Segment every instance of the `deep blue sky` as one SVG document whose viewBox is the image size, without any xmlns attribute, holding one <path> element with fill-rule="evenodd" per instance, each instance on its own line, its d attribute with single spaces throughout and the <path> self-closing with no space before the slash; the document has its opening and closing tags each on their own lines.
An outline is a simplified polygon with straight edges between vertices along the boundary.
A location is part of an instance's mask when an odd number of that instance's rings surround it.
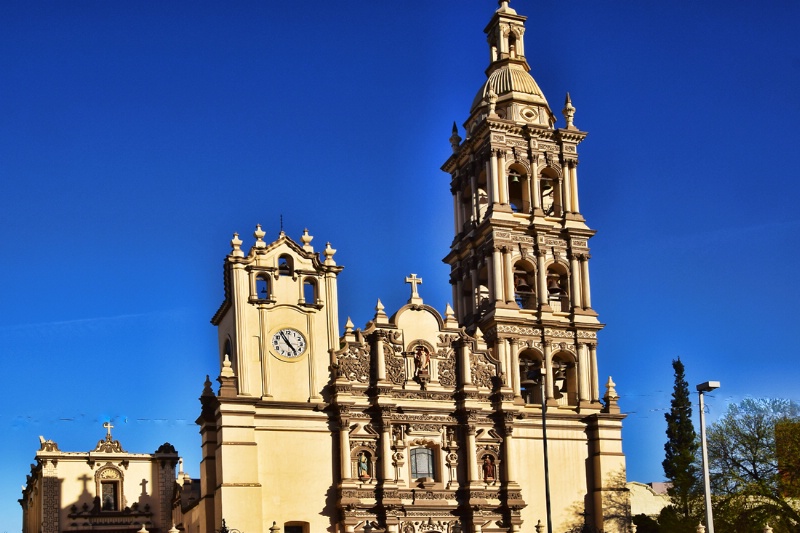
<svg viewBox="0 0 800 533">
<path fill-rule="evenodd" d="M 0 442 L 0 532 L 20 530 L 21 512 L 16 501 L 42 434 L 68 451 L 90 450 L 105 433 L 100 424 L 110 418 L 125 449 L 145 453 L 170 440 L 186 459 L 188 473 L 198 475 L 200 443 L 195 424 L 205 374 L 217 375 L 215 331 L 208 321 L 222 300 L 222 261 L 234 230 L 250 245 L 256 222 L 276 238 L 282 213 L 286 232 L 296 240 L 307 226 L 319 251 L 330 240 L 344 269 L 339 281 L 340 317 L 364 326 L 380 296 L 390 313 L 409 298 L 403 278 L 413 271 L 422 277 L 421 296 L 441 311 L 451 299 L 447 268 L 442 262 L 453 233 L 449 177 L 438 169 L 448 156 L 451 122 L 462 123 L 484 78 L 489 56 L 483 30 L 497 4 L 492 1 L 285 1 L 257 2 L 3 2 L 0 7 L 0 225 L 4 250 L 0 271 L 0 344 L 7 396 L 0 417 L 7 434 Z M 606 327 L 599 340 L 601 380 L 613 374 L 625 413 L 624 443 L 631 481 L 661 481 L 665 422 L 672 384 L 671 359 L 681 356 L 691 385 L 716 378 L 723 387 L 708 400 L 711 421 L 745 395 L 800 398 L 796 337 L 798 314 L 798 141 L 800 69 L 800 2 L 681 2 L 513 0 L 511 5 L 527 17 L 526 50 L 533 74 L 559 118 L 566 90 L 572 94 L 576 125 L 591 134 L 580 147 L 580 204 L 590 226 L 600 231 L 592 241 L 592 301 Z"/>
</svg>

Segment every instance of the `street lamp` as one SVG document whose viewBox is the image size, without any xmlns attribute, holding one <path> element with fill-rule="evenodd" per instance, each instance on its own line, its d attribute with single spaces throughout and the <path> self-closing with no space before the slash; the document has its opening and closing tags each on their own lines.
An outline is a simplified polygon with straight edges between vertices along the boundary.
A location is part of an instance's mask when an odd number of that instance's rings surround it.
<svg viewBox="0 0 800 533">
<path fill-rule="evenodd" d="M 534 403 L 533 393 L 534 387 L 538 387 L 540 391 L 540 395 L 542 411 L 542 429 L 544 464 L 545 490 L 546 517 L 547 523 L 547 533 L 552 533 L 551 506 L 548 451 L 547 434 L 547 423 L 546 370 L 544 367 L 544 362 L 538 362 L 530 360 L 523 360 L 520 365 L 524 372 L 525 379 L 520 384 L 525 390 L 526 403 Z M 541 521 L 539 521 L 536 526 L 537 533 L 541 532 Z"/>
<path fill-rule="evenodd" d="M 711 504 L 710 481 L 706 437 L 704 409 L 704 393 L 710 392 L 720 387 L 720 381 L 708 381 L 696 386 L 699 396 L 700 426 L 704 484 L 706 515 L 706 528 L 707 533 L 714 533 L 712 510 Z"/>
</svg>

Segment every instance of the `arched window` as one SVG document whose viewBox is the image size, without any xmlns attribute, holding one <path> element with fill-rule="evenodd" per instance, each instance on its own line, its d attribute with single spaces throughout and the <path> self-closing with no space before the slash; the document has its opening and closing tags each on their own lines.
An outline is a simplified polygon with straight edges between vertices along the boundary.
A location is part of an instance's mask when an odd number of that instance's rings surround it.
<svg viewBox="0 0 800 533">
<path fill-rule="evenodd" d="M 539 306 L 536 296 L 536 279 L 534 270 L 532 265 L 524 261 L 520 261 L 515 264 L 513 273 L 514 291 L 515 300 L 519 308 L 524 309 L 535 309 Z"/>
<path fill-rule="evenodd" d="M 278 269 L 279 275 L 284 276 L 293 276 L 293 261 L 291 256 L 285 255 L 279 256 L 278 265 Z"/>
<path fill-rule="evenodd" d="M 303 291 L 304 303 L 314 305 L 317 303 L 317 286 L 316 281 L 312 278 L 305 278 L 303 282 Z"/>
<path fill-rule="evenodd" d="M 412 479 L 428 478 L 435 479 L 434 458 L 434 453 L 432 449 L 425 447 L 412 448 L 410 453 L 411 473 Z"/>
<path fill-rule="evenodd" d="M 509 199 L 509 204 L 513 212 L 518 213 L 525 213 L 529 212 L 529 204 L 526 197 L 525 191 L 527 188 L 527 179 L 524 173 L 512 166 L 507 172 Z"/>
</svg>

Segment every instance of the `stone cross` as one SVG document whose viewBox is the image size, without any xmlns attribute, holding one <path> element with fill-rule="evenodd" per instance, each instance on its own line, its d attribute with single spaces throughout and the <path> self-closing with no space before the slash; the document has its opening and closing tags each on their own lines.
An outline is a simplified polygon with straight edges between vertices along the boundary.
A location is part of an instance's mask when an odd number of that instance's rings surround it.
<svg viewBox="0 0 800 533">
<path fill-rule="evenodd" d="M 412 273 L 410 276 L 405 278 L 405 282 L 411 284 L 412 288 L 411 297 L 407 303 L 422 303 L 422 299 L 419 295 L 417 286 L 423 282 L 422 278 L 418 278 L 417 275 Z"/>
<path fill-rule="evenodd" d="M 107 431 L 107 438 L 110 439 L 111 437 L 111 430 L 114 426 L 109 422 L 105 422 L 103 425 L 103 426 Z"/>
</svg>

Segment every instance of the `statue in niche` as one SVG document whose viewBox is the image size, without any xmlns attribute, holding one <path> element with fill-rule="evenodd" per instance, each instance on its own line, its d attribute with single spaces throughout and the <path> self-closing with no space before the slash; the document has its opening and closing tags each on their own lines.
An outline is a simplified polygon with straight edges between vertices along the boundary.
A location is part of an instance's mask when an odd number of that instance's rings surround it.
<svg viewBox="0 0 800 533">
<path fill-rule="evenodd" d="M 369 473 L 369 458 L 367 454 L 363 451 L 359 453 L 357 463 L 357 474 L 360 479 L 368 479 L 371 477 Z"/>
<path fill-rule="evenodd" d="M 419 377 L 424 374 L 426 377 L 429 372 L 430 354 L 429 350 L 424 346 L 418 345 L 415 350 L 414 360 L 415 366 L 415 376 Z"/>
<path fill-rule="evenodd" d="M 496 478 L 496 469 L 493 458 L 489 455 L 485 455 L 482 467 L 484 481 L 494 481 Z"/>
</svg>

